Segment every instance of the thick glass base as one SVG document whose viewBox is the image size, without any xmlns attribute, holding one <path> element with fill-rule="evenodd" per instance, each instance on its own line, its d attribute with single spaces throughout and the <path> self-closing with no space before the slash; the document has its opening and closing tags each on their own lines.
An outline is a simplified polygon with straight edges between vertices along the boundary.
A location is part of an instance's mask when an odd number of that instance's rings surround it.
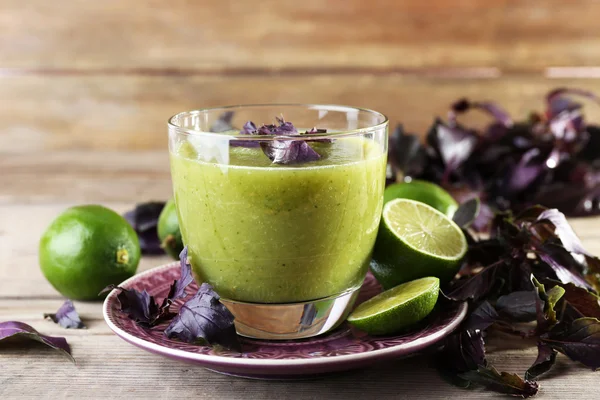
<svg viewBox="0 0 600 400">
<path fill-rule="evenodd" d="M 346 319 L 351 310 L 360 290 L 360 285 L 340 294 L 312 301 L 294 303 L 274 304 L 247 303 L 220 298 L 220 300 L 230 311 L 234 316 L 237 333 L 242 336 L 259 339 L 274 340 L 285 340 L 307 338 L 322 334 L 336 327 Z"/>
</svg>

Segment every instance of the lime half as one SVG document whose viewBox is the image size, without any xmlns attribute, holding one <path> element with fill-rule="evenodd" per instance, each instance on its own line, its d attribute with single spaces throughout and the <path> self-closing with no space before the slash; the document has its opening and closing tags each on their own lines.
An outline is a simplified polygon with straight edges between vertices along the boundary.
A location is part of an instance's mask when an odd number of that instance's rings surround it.
<svg viewBox="0 0 600 400">
<path fill-rule="evenodd" d="M 440 282 L 437 277 L 426 277 L 399 285 L 376 296 L 359 305 L 348 318 L 349 323 L 359 329 L 373 335 L 382 335 L 394 333 L 407 327 L 421 320 L 431 313 L 437 301 Z"/>
<path fill-rule="evenodd" d="M 414 200 L 427 204 L 440 211 L 451 218 L 458 208 L 458 204 L 448 192 L 438 185 L 431 182 L 420 180 L 414 180 L 410 182 L 398 183 L 390 185 L 384 190 L 384 204 L 396 198 L 402 198 Z"/>
<path fill-rule="evenodd" d="M 467 250 L 467 241 L 461 229 L 449 218 L 441 212 L 428 205 L 417 201 L 405 199 L 396 199 L 389 202 L 384 206 L 382 218 L 373 254 L 371 269 L 374 275 L 386 290 L 401 283 L 428 276 L 438 277 L 442 282 L 446 282 L 454 277 Z"/>
</svg>

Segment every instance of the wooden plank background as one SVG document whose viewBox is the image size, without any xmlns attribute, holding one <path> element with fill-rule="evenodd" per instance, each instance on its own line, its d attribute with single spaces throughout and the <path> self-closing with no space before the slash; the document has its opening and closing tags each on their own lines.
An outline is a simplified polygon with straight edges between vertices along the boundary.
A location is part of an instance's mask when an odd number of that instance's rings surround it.
<svg viewBox="0 0 600 400">
<path fill-rule="evenodd" d="M 427 1 L 405 0 L 269 0 L 265 1 L 109 0 L 98 2 L 83 0 L 0 0 L 0 153 L 63 150 L 165 150 L 166 118 L 180 110 L 238 103 L 265 102 L 311 102 L 340 103 L 377 109 L 387 114 L 394 124 L 402 121 L 408 128 L 422 133 L 435 115 L 444 115 L 449 103 L 460 96 L 496 100 L 520 118 L 533 108 L 541 108 L 544 92 L 556 86 L 586 87 L 600 92 L 600 2 L 596 0 L 497 0 Z M 600 117 L 600 110 L 590 107 L 590 115 Z"/>
</svg>

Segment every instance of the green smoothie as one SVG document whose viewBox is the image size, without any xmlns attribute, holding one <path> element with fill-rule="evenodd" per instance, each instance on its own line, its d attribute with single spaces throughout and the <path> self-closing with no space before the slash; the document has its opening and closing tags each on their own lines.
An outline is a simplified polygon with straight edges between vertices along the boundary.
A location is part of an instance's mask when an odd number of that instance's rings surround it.
<svg viewBox="0 0 600 400">
<path fill-rule="evenodd" d="M 171 152 L 171 169 L 182 236 L 188 247 L 191 263 L 198 282 L 209 282 L 222 297 L 233 300 L 261 303 L 281 303 L 307 301 L 334 295 L 361 284 L 367 270 L 379 223 L 383 201 L 386 155 L 382 148 L 369 138 L 338 138 L 331 143 L 310 143 L 321 156 L 321 160 L 297 165 L 273 165 L 260 148 L 228 147 L 227 162 L 207 161 L 201 144 L 182 143 Z"/>
</svg>

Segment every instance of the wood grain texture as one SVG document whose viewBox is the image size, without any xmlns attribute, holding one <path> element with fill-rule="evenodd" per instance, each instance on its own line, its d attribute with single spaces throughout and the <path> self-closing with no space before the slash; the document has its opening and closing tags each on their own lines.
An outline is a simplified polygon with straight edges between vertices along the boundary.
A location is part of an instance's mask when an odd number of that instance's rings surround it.
<svg viewBox="0 0 600 400">
<path fill-rule="evenodd" d="M 0 204 L 54 202 L 52 203 L 93 202 L 115 202 L 128 203 L 171 198 L 172 188 L 167 149 L 160 151 L 134 152 L 61 152 L 39 152 L 12 154 L 1 154 L 0 162 Z"/>
<path fill-rule="evenodd" d="M 357 0 L 290 0 L 244 1 L 218 0 L 186 1 L 134 0 L 125 2 L 118 0 L 92 2 L 84 0 L 31 1 L 3 0 L 0 21 L 0 49 L 2 68 L 76 68 L 85 70 L 122 69 L 141 67 L 170 71 L 189 68 L 205 71 L 257 68 L 271 71 L 283 68 L 328 67 L 346 68 L 356 66 L 368 68 L 391 67 L 499 67 L 534 70 L 550 66 L 597 66 L 600 47 L 600 27 L 597 23 L 600 4 L 595 0 L 547 1 L 490 0 L 484 2 L 476 0 L 450 1 L 379 0 L 372 2 Z"/>
<path fill-rule="evenodd" d="M 57 307 L 61 302 L 54 300 L 30 302 L 28 307 L 23 307 L 23 301 L 1 301 L 0 316 L 26 321 L 44 333 L 65 336 L 72 347 L 78 365 L 73 365 L 63 356 L 38 344 L 10 346 L 1 344 L 2 368 L 0 372 L 0 396 L 4 399 L 100 399 L 104 398 L 155 399 L 191 398 L 210 399 L 440 399 L 454 398 L 475 399 L 496 399 L 498 395 L 478 390 L 460 390 L 443 381 L 431 367 L 428 357 L 420 357 L 377 364 L 369 368 L 341 373 L 304 381 L 278 382 L 253 381 L 215 374 L 204 369 L 170 360 L 142 351 L 113 335 L 101 319 L 100 304 L 76 303 L 84 321 L 90 325 L 88 330 L 65 330 L 48 321 L 41 320 L 41 314 Z M 541 379 L 540 397 L 544 399 L 587 399 L 600 397 L 596 374 L 581 367 L 560 355 L 553 372 Z M 488 358 L 500 369 L 522 374 L 536 356 L 532 347 L 521 345 L 517 348 L 507 347 L 505 338 L 491 336 Z"/>
<path fill-rule="evenodd" d="M 191 109 L 242 103 L 268 103 L 297 102 L 345 104 L 375 109 L 388 115 L 393 126 L 400 121 L 410 130 L 424 134 L 435 116 L 445 116 L 449 105 L 462 96 L 477 100 L 494 100 L 511 112 L 516 118 L 523 118 L 533 109 L 542 109 L 545 93 L 558 86 L 573 86 L 585 88 L 600 93 L 600 80 L 547 79 L 518 76 L 493 79 L 468 80 L 457 78 L 427 78 L 398 75 L 397 76 L 325 74 L 314 76 L 227 77 L 223 76 L 164 77 L 148 76 L 23 76 L 1 79 L 0 104 L 0 153 L 57 150 L 142 150 L 166 148 L 166 119 L 177 112 Z M 591 120 L 600 121 L 600 107 L 591 105 L 585 111 Z M 479 121 L 487 120 L 479 115 Z"/>
</svg>

